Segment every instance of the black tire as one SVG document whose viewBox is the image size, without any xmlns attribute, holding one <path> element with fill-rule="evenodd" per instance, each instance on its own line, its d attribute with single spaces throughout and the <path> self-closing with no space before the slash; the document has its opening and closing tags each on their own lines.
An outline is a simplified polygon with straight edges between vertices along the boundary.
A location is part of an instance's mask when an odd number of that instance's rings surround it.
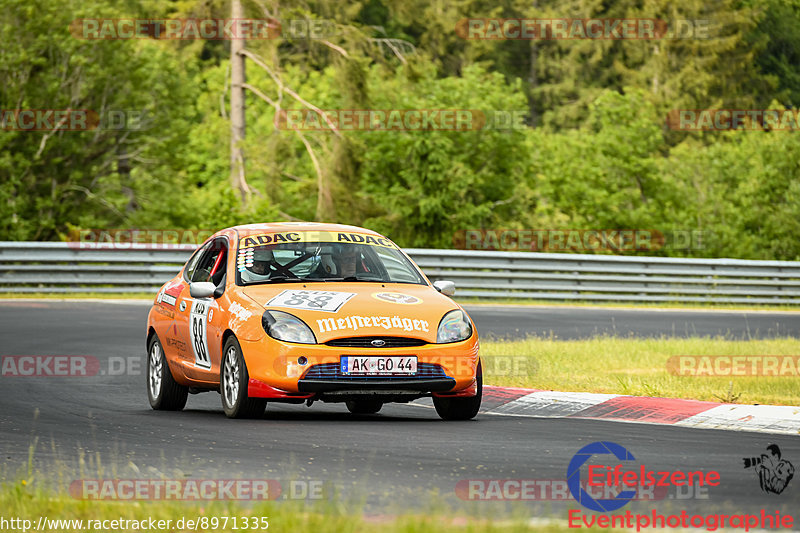
<svg viewBox="0 0 800 533">
<path fill-rule="evenodd" d="M 220 394 L 223 408 L 228 418 L 261 418 L 265 412 L 266 404 L 266 399 L 258 398 L 248 398 L 248 392 L 249 374 L 247 370 L 241 347 L 235 338 L 231 336 L 225 344 L 222 354 L 220 373 Z"/>
<path fill-rule="evenodd" d="M 175 381 L 168 364 L 161 344 L 157 336 L 153 335 L 148 344 L 148 350 L 146 376 L 146 381 L 149 403 L 154 410 L 180 411 L 185 407 L 188 396 L 188 387 L 181 385 Z"/>
<path fill-rule="evenodd" d="M 345 402 L 348 410 L 353 414 L 361 415 L 374 414 L 380 411 L 383 406 L 383 402 L 376 399 L 358 399 L 356 400 L 349 400 Z"/>
<path fill-rule="evenodd" d="M 477 393 L 474 397 L 452 398 L 446 398 L 434 397 L 433 401 L 437 414 L 444 420 L 468 420 L 474 418 L 478 413 L 481 404 L 482 394 L 482 369 L 479 362 L 477 377 Z"/>
</svg>

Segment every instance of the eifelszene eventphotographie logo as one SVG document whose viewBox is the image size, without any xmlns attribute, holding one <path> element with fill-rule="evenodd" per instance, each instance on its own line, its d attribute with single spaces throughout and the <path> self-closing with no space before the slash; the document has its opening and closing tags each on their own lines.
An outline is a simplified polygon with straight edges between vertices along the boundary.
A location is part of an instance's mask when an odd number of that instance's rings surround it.
<svg viewBox="0 0 800 533">
<path fill-rule="evenodd" d="M 768 493 L 779 494 L 783 492 L 788 485 L 794 474 L 794 466 L 787 459 L 782 459 L 782 455 L 779 446 L 774 443 L 766 447 L 767 453 L 763 454 L 759 457 L 751 457 L 743 458 L 744 468 L 747 469 L 752 468 L 756 473 L 758 477 L 761 490 Z"/>
<path fill-rule="evenodd" d="M 606 440 L 585 445 L 571 458 L 567 471 L 567 484 L 572 497 L 583 507 L 600 514 L 587 513 L 580 509 L 568 509 L 568 528 L 605 528 L 649 529 L 684 528 L 704 529 L 711 531 L 726 527 L 745 530 L 781 527 L 790 528 L 794 523 L 794 517 L 779 510 L 771 511 L 762 510 L 758 513 L 724 514 L 719 513 L 701 514 L 672 509 L 665 512 L 657 509 L 617 511 L 634 499 L 637 487 L 646 486 L 668 489 L 718 487 L 721 482 L 720 472 L 712 470 L 705 471 L 698 469 L 689 471 L 669 470 L 656 471 L 637 461 L 633 454 L 621 445 Z M 779 448 L 772 444 L 768 449 L 769 454 L 744 459 L 745 467 L 757 470 L 763 491 L 781 492 L 793 476 L 793 466 L 781 458 Z M 592 489 L 603 486 L 601 499 L 594 497 L 584 486 Z M 587 478 L 585 482 L 580 478 L 582 469 Z"/>
</svg>

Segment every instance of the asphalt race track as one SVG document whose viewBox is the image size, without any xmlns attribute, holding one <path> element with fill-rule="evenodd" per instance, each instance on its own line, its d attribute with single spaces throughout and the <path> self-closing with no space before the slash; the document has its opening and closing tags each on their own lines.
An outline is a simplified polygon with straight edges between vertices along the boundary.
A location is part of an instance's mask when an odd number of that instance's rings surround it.
<svg viewBox="0 0 800 533">
<path fill-rule="evenodd" d="M 685 499 L 669 492 L 661 502 L 632 502 L 630 510 L 756 511 L 796 511 L 800 506 L 800 472 L 781 495 L 762 494 L 754 471 L 743 469 L 742 458 L 761 455 L 768 444 L 777 442 L 786 458 L 800 468 L 800 441 L 799 437 L 572 419 L 536 419 L 484 414 L 471 422 L 442 422 L 431 408 L 415 405 L 386 406 L 377 416 L 354 417 L 343 406 L 317 403 L 312 407 L 270 405 L 263 420 L 237 421 L 225 419 L 217 393 L 190 396 L 185 412 L 153 412 L 147 403 L 144 372 L 144 325 L 148 306 L 140 303 L 0 301 L 1 355 L 90 355 L 100 359 L 100 373 L 91 377 L 0 377 L 0 462 L 11 475 L 25 464 L 32 444 L 37 469 L 77 479 L 79 457 L 84 457 L 87 477 L 150 478 L 253 478 L 323 484 L 334 487 L 347 499 L 363 498 L 368 512 L 385 513 L 422 508 L 435 492 L 442 503 L 473 513 L 495 513 L 514 508 L 513 504 L 462 500 L 455 489 L 461 480 L 564 480 L 570 459 L 584 445 L 596 441 L 613 441 L 625 447 L 649 470 L 717 470 L 722 484 Z M 478 306 L 469 309 L 483 335 L 518 336 L 526 332 L 572 338 L 601 333 L 625 335 L 726 335 L 737 338 L 800 335 L 800 313 L 733 313 L 557 308 L 494 308 Z M 565 519 L 564 506 L 579 508 L 575 501 L 523 503 L 532 514 L 550 513 Z M 104 467 L 98 474 L 97 458 Z"/>
</svg>

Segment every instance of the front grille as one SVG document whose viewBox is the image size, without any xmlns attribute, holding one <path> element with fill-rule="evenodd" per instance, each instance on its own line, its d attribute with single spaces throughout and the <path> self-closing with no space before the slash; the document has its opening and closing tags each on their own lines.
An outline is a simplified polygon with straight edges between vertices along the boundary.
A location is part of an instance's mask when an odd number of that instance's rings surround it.
<svg viewBox="0 0 800 533">
<path fill-rule="evenodd" d="M 381 336 L 363 336 L 361 337 L 350 337 L 331 340 L 325 343 L 328 346 L 352 348 L 396 348 L 419 347 L 428 343 L 421 339 L 401 337 Z M 375 340 L 381 340 L 386 343 L 381 346 L 374 346 L 371 342 Z"/>
<path fill-rule="evenodd" d="M 417 373 L 412 375 L 380 376 L 354 376 L 346 375 L 341 373 L 341 365 L 338 363 L 327 363 L 315 365 L 310 367 L 302 379 L 307 380 L 321 379 L 328 380 L 333 379 L 345 381 L 358 381 L 404 379 L 422 379 L 443 378 L 447 377 L 442 367 L 438 364 L 419 362 L 417 366 Z"/>
</svg>

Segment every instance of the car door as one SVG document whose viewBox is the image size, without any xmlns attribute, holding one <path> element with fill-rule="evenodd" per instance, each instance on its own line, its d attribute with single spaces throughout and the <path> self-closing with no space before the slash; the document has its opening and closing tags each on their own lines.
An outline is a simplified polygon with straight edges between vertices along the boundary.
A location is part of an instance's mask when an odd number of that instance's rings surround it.
<svg viewBox="0 0 800 533">
<path fill-rule="evenodd" d="M 218 381 L 220 357 L 221 319 L 218 302 L 214 297 L 204 298 L 191 298 L 188 286 L 195 282 L 211 282 L 218 286 L 224 287 L 227 273 L 228 243 L 226 238 L 220 237 L 209 243 L 199 258 L 192 271 L 187 273 L 188 281 L 176 314 L 176 323 L 180 337 L 184 339 L 189 347 L 186 351 L 188 356 L 184 371 L 187 378 L 206 384 L 212 384 Z"/>
<path fill-rule="evenodd" d="M 187 305 L 185 300 L 189 297 L 189 281 L 197 265 L 210 243 L 206 243 L 197 250 L 187 262 L 182 274 L 166 286 L 163 295 L 159 295 L 159 305 L 167 310 L 172 320 L 163 323 L 164 331 L 156 330 L 162 342 L 163 348 L 169 360 L 181 362 L 181 372 L 188 363 L 194 359 L 192 350 L 187 341 L 186 334 L 187 329 L 184 323 L 185 319 L 182 309 Z"/>
</svg>

